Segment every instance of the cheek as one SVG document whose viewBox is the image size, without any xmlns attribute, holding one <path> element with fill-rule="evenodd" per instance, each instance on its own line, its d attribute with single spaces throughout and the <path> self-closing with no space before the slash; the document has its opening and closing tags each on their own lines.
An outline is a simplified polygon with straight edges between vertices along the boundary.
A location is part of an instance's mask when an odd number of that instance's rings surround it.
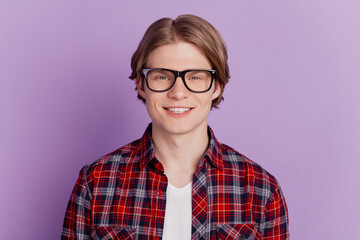
<svg viewBox="0 0 360 240">
<path fill-rule="evenodd" d="M 160 101 L 159 96 L 153 95 L 153 94 L 148 92 L 146 95 L 146 104 L 148 111 L 151 110 L 149 111 L 154 111 L 154 109 L 159 108 L 159 103 Z"/>
<path fill-rule="evenodd" d="M 201 105 L 203 106 L 203 110 L 206 111 L 207 111 L 211 108 L 213 97 L 212 95 L 207 95 L 206 97 L 204 96 L 205 97 L 197 100 L 202 103 Z"/>
</svg>

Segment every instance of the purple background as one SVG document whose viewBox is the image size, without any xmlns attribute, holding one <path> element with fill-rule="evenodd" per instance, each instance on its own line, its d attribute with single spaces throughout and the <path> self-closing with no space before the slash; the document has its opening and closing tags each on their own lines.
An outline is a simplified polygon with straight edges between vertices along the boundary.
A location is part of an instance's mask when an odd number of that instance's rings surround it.
<svg viewBox="0 0 360 240">
<path fill-rule="evenodd" d="M 82 166 L 141 136 L 149 120 L 145 107 L 137 100 L 133 82 L 128 79 L 130 72 L 130 58 L 148 25 L 161 17 L 168 16 L 173 18 L 182 13 L 194 13 L 210 21 L 222 34 L 228 46 L 231 78 L 225 92 L 225 101 L 210 115 L 210 123 L 220 141 L 227 143 L 260 164 L 279 179 L 289 207 L 291 236 L 292 240 L 311 239 L 356 239 L 358 235 L 360 210 L 360 165 L 359 160 L 360 142 L 360 5 L 358 0 L 266 1 L 169 1 L 71 1 L 67 0 L 57 1 L 0 1 L 0 231 L 1 239 L 59 239 L 67 201 Z"/>
</svg>

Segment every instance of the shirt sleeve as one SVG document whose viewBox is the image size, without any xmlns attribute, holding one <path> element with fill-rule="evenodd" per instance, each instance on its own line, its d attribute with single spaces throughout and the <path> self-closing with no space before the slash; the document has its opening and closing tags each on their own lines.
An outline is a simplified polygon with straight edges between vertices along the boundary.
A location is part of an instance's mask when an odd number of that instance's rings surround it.
<svg viewBox="0 0 360 240">
<path fill-rule="evenodd" d="M 264 227 L 263 240 L 285 240 L 290 239 L 289 234 L 289 223 L 287 206 L 283 194 L 278 184 L 277 187 L 265 208 L 265 218 Z"/>
<path fill-rule="evenodd" d="M 63 231 L 62 229 L 61 239 L 89 239 L 91 231 L 91 193 L 90 193 L 86 178 L 86 171 L 87 167 L 85 166 L 80 172 L 79 176 L 72 192 L 67 208 L 63 225 Z"/>
</svg>

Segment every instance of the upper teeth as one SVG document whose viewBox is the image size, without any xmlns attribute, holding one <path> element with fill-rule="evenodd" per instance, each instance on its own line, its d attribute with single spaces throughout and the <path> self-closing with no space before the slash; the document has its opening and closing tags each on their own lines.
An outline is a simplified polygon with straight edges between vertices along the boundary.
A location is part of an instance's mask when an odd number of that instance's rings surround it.
<svg viewBox="0 0 360 240">
<path fill-rule="evenodd" d="M 168 108 L 169 111 L 176 113 L 183 113 L 190 110 L 190 108 Z"/>
</svg>

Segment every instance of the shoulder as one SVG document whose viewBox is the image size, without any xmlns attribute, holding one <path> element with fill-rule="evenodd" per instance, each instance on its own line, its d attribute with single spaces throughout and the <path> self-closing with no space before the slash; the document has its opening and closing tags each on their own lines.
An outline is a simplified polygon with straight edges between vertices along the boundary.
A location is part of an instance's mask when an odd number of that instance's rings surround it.
<svg viewBox="0 0 360 240">
<path fill-rule="evenodd" d="M 279 187 L 278 183 L 275 177 L 266 170 L 260 165 L 254 161 L 244 155 L 231 147 L 225 144 L 221 144 L 222 146 L 222 151 L 224 170 L 232 172 L 241 178 L 244 178 L 245 182 L 251 186 L 265 188 L 273 192 Z"/>
<path fill-rule="evenodd" d="M 230 174 L 233 179 L 246 177 L 252 179 L 260 180 L 269 184 L 273 185 L 277 185 L 276 180 L 273 175 L 272 175 L 263 168 L 260 165 L 226 144 L 222 143 L 217 140 L 213 131 L 209 126 L 208 128 L 208 132 L 210 139 L 210 145 L 209 149 L 211 150 L 209 156 L 214 159 L 212 162 L 219 167 L 221 164 L 226 174 Z"/>
<path fill-rule="evenodd" d="M 94 179 L 104 178 L 108 178 L 115 175 L 119 173 L 126 172 L 129 168 L 133 170 L 138 168 L 140 157 L 140 139 L 139 139 L 119 148 L 114 151 L 103 156 L 92 163 L 88 165 L 86 165 L 81 169 L 80 174 L 85 181 L 91 185 Z"/>
</svg>

